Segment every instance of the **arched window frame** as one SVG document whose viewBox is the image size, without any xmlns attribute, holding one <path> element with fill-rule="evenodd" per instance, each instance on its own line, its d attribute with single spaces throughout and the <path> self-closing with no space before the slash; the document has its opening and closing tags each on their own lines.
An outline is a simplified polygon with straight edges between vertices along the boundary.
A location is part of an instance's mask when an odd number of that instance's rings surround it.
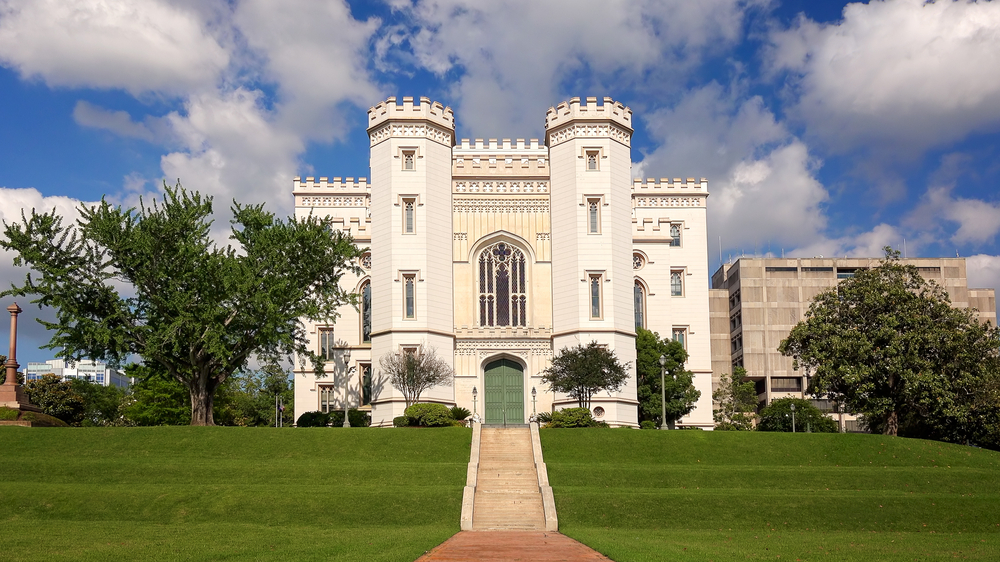
<svg viewBox="0 0 1000 562">
<path fill-rule="evenodd" d="M 476 254 L 476 297 L 475 308 L 478 325 L 484 327 L 528 327 L 530 273 L 532 260 L 530 252 L 522 246 L 507 239 L 502 238 L 488 241 Z M 501 297 L 506 305 L 506 311 L 501 306 Z M 506 285 L 505 290 L 500 290 L 502 285 Z M 506 271 L 506 276 L 501 275 Z"/>
<path fill-rule="evenodd" d="M 366 278 L 361 281 L 358 288 L 359 302 L 359 335 L 361 344 L 370 344 L 372 327 L 371 322 L 372 311 L 371 294 L 371 278 Z"/>
<path fill-rule="evenodd" d="M 636 327 L 648 328 L 647 303 L 647 299 L 649 294 L 648 287 L 641 278 L 635 276 L 633 294 L 634 314 Z"/>
</svg>

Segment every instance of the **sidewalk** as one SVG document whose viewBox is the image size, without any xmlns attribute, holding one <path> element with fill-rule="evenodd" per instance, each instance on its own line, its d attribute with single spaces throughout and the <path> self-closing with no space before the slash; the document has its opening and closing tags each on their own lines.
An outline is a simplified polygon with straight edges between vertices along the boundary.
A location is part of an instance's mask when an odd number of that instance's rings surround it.
<svg viewBox="0 0 1000 562">
<path fill-rule="evenodd" d="M 556 532 L 534 531 L 462 531 L 419 558 L 416 562 L 455 562 L 474 561 L 493 562 L 525 560 L 534 562 L 597 561 L 610 562 L 610 559 L 576 541 Z"/>
</svg>

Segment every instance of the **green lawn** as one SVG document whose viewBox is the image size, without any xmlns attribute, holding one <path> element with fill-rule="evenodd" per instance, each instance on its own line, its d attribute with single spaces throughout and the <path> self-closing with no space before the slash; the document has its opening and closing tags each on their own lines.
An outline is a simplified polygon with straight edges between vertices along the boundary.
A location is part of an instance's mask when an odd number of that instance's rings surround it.
<svg viewBox="0 0 1000 562">
<path fill-rule="evenodd" d="M 818 560 L 841 561 L 970 559 L 1000 560 L 1000 453 L 928 441 L 853 434 L 796 434 L 729 432 L 557 429 L 541 431 L 544 454 L 555 496 L 561 531 L 620 562 L 674 560 Z"/>
<path fill-rule="evenodd" d="M 472 433 L 467 429 L 298 429 L 166 427 L 154 428 L 0 428 L 0 560 L 88 561 L 93 560 L 362 560 L 411 561 L 457 532 Z"/>
</svg>

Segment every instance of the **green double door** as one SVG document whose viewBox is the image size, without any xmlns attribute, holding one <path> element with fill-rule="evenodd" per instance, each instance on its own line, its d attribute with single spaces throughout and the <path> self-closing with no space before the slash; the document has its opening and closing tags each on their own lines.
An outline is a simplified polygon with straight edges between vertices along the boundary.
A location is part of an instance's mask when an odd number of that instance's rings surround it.
<svg viewBox="0 0 1000 562">
<path fill-rule="evenodd" d="M 524 410 L 523 368 L 517 363 L 508 359 L 501 359 L 485 365 L 485 424 L 525 424 Z"/>
</svg>

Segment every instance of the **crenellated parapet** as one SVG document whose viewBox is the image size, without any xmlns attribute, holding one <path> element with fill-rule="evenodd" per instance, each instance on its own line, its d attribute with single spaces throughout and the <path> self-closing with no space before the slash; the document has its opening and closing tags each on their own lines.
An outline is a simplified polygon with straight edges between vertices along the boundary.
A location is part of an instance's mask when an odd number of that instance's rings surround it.
<svg viewBox="0 0 1000 562">
<path fill-rule="evenodd" d="M 555 107 L 548 110 L 546 114 L 546 145 L 551 147 L 572 138 L 587 137 L 609 137 L 629 147 L 631 135 L 633 133 L 631 109 L 609 97 L 603 97 L 603 104 L 599 105 L 596 97 L 588 97 L 582 105 L 579 97 L 575 97 L 566 102 L 562 102 Z"/>
<path fill-rule="evenodd" d="M 369 119 L 368 132 L 372 146 L 392 137 L 424 137 L 448 146 L 453 146 L 455 125 L 453 111 L 439 102 L 432 102 L 428 97 L 420 97 L 416 104 L 412 97 L 403 97 L 401 103 L 397 103 L 397 97 L 390 97 L 368 110 Z"/>
<path fill-rule="evenodd" d="M 468 139 L 462 139 L 454 148 L 455 151 L 470 152 L 482 151 L 483 152 L 499 152 L 510 153 L 534 151 L 546 151 L 547 147 L 538 139 L 517 139 L 513 141 L 510 139 L 503 139 L 499 141 L 496 139 L 490 139 L 486 141 L 482 139 L 475 139 L 473 142 Z"/>
<path fill-rule="evenodd" d="M 632 188 L 633 208 L 644 207 L 705 207 L 708 195 L 708 183 L 704 177 L 697 181 L 693 178 L 684 179 L 680 178 L 663 178 L 657 179 L 649 178 L 645 180 L 634 178 Z"/>
<path fill-rule="evenodd" d="M 335 176 L 331 182 L 327 177 L 320 177 L 317 182 L 314 177 L 306 177 L 304 181 L 299 177 L 295 177 L 293 181 L 293 192 L 296 207 L 305 208 L 347 208 L 364 209 L 366 213 L 370 206 L 371 185 L 367 183 L 367 178 L 362 177 L 357 179 L 350 177 L 344 179 Z"/>
</svg>

